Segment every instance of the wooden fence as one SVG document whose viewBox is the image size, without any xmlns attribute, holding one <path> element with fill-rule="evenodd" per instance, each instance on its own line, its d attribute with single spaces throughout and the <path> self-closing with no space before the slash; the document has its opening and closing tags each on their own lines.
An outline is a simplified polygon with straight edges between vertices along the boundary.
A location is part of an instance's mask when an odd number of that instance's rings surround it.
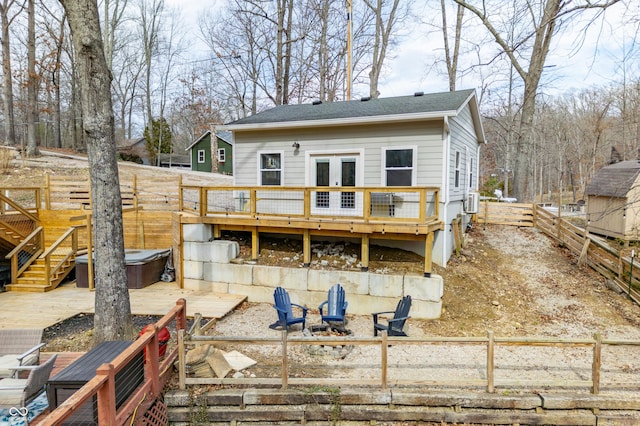
<svg viewBox="0 0 640 426">
<path fill-rule="evenodd" d="M 626 295 L 640 305 L 640 265 L 631 264 L 636 260 L 624 255 L 622 250 L 617 250 L 607 243 L 606 239 L 589 233 L 587 229 L 581 228 L 537 205 L 531 204 L 485 202 L 480 203 L 480 208 L 476 218 L 478 224 L 491 224 L 536 227 L 579 257 L 578 263 L 588 265 L 607 279 Z"/>
<path fill-rule="evenodd" d="M 97 408 L 97 424 L 106 425 L 141 424 L 140 420 L 161 394 L 164 386 L 173 371 L 173 364 L 178 355 L 178 349 L 174 338 L 172 348 L 167 348 L 167 353 L 163 359 L 159 359 L 159 346 L 158 331 L 167 326 L 174 326 L 178 334 L 186 328 L 186 303 L 185 299 L 179 299 L 174 308 L 156 323 L 153 328 L 143 334 L 110 363 L 106 363 L 99 367 L 94 378 L 89 381 L 44 418 L 41 423 L 48 425 L 60 425 L 67 420 L 86 403 L 95 403 Z M 144 351 L 144 382 L 116 409 L 116 374 L 120 371 Z"/>
<path fill-rule="evenodd" d="M 535 226 L 549 236 L 578 256 L 578 264 L 584 264 L 588 265 L 618 287 L 619 291 L 625 293 L 630 298 L 640 305 L 640 273 L 638 265 L 633 265 L 634 259 L 623 256 L 622 250 L 617 250 L 610 246 L 605 239 L 588 233 L 588 229 L 584 229 L 574 225 L 567 221 L 540 207 L 535 206 Z"/>
<path fill-rule="evenodd" d="M 562 389 L 571 388 L 588 388 L 594 394 L 598 394 L 601 388 L 614 389 L 636 389 L 640 387 L 640 377 L 621 366 L 616 366 L 611 363 L 603 367 L 601 361 L 604 348 L 623 346 L 640 347 L 640 340 L 615 340 L 603 339 L 598 334 L 591 339 L 530 338 L 516 337 L 495 337 L 491 331 L 484 337 L 433 337 L 429 338 L 389 337 L 384 334 L 379 337 L 294 337 L 283 330 L 280 338 L 256 337 L 208 336 L 178 332 L 179 358 L 179 385 L 182 390 L 188 385 L 235 385 L 276 386 L 285 389 L 290 385 L 323 386 L 378 386 L 383 389 L 393 386 L 436 386 L 461 388 L 482 387 L 492 394 L 498 388 L 505 391 L 509 389 L 539 387 Z M 280 372 L 267 377 L 237 378 L 203 378 L 187 377 L 186 346 L 204 345 L 228 345 L 236 349 L 242 345 L 279 346 L 280 355 L 275 366 Z M 429 370 L 442 369 L 443 359 L 435 359 L 424 351 L 424 357 L 412 357 L 410 363 L 394 361 L 390 363 L 389 346 L 400 352 L 407 345 L 436 346 L 445 347 L 452 354 L 458 351 L 455 346 L 476 346 L 485 352 L 479 357 L 485 360 L 484 365 L 479 365 L 470 357 L 465 357 L 464 362 L 469 362 L 469 366 L 455 365 L 456 370 L 465 368 L 476 373 L 476 377 L 457 378 L 440 372 L 440 378 L 429 378 Z M 377 365 L 362 365 L 362 359 L 357 359 L 348 365 L 339 360 L 319 367 L 313 363 L 313 357 L 301 357 L 307 360 L 295 365 L 302 374 L 291 372 L 290 346 L 317 347 L 330 345 L 339 347 L 358 346 L 375 346 L 379 348 L 380 357 Z M 575 366 L 575 357 L 571 356 L 570 365 L 562 375 L 570 378 L 549 374 L 559 367 L 551 360 L 544 358 L 535 360 L 536 365 L 528 365 L 526 360 L 497 362 L 496 350 L 500 347 L 522 347 L 528 353 L 532 348 L 541 346 L 560 351 L 582 348 L 584 361 L 582 369 Z M 336 370 L 348 368 L 365 368 L 364 374 L 351 374 L 352 378 L 337 377 Z M 394 378 L 390 371 L 403 368 L 410 370 L 401 378 Z M 496 378 L 496 373 L 508 370 L 504 375 L 517 378 Z M 602 372 L 606 372 L 607 379 L 603 381 Z"/>
<path fill-rule="evenodd" d="M 492 224 L 530 227 L 534 226 L 534 215 L 535 213 L 533 204 L 517 203 L 503 203 L 483 201 L 479 206 L 479 210 L 476 216 L 477 223 L 482 224 Z"/>
</svg>

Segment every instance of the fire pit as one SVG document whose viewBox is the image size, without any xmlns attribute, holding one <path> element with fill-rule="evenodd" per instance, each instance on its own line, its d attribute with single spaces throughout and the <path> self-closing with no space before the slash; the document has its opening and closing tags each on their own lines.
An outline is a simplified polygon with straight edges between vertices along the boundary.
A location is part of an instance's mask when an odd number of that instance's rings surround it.
<svg viewBox="0 0 640 426">
<path fill-rule="evenodd" d="M 343 325 L 325 324 L 319 324 L 317 325 L 312 325 L 303 331 L 304 336 L 339 337 L 354 335 L 351 330 L 345 329 Z M 353 345 L 312 345 L 308 346 L 308 350 L 311 355 L 324 356 L 331 356 L 338 359 L 344 359 L 353 349 Z"/>
</svg>

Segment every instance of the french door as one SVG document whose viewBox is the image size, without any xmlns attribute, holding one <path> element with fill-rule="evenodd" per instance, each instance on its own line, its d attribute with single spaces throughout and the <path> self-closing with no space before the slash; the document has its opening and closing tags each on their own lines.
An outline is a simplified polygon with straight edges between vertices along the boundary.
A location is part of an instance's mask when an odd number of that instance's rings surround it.
<svg viewBox="0 0 640 426">
<path fill-rule="evenodd" d="M 336 154 L 334 155 L 316 155 L 311 157 L 312 179 L 312 185 L 322 187 L 336 187 L 345 188 L 357 186 L 359 159 L 358 154 Z M 342 190 L 340 191 L 316 191 L 312 200 L 312 213 L 316 214 L 355 215 L 361 214 L 362 196 L 354 191 Z"/>
</svg>

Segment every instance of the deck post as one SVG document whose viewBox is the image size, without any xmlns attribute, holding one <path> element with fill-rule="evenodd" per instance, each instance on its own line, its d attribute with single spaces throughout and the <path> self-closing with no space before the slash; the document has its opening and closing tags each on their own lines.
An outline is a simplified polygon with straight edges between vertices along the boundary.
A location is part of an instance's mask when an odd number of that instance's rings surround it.
<svg viewBox="0 0 640 426">
<path fill-rule="evenodd" d="M 252 231 L 252 258 L 253 262 L 258 260 L 259 252 L 259 237 L 258 228 L 254 227 Z"/>
<path fill-rule="evenodd" d="M 305 229 L 303 233 L 303 259 L 304 267 L 308 268 L 310 266 L 311 258 L 311 240 L 310 231 L 309 229 Z"/>
<path fill-rule="evenodd" d="M 425 260 L 424 273 L 424 277 L 428 278 L 431 277 L 432 269 L 432 256 L 433 252 L 434 232 L 430 231 L 426 236 L 425 247 Z"/>
<path fill-rule="evenodd" d="M 363 233 L 361 243 L 361 268 L 362 272 L 368 272 L 369 262 L 370 247 L 369 242 L 369 235 Z"/>
<path fill-rule="evenodd" d="M 115 370 L 113 364 L 104 364 L 96 370 L 96 376 L 106 376 L 107 379 L 97 392 L 98 424 L 103 425 L 116 425 L 116 412 L 115 389 Z"/>
</svg>

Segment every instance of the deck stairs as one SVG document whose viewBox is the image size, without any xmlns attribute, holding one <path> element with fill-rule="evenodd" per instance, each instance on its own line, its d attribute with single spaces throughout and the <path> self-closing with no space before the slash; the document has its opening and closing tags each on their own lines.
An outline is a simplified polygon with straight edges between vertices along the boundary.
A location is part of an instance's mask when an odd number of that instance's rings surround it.
<svg viewBox="0 0 640 426">
<path fill-rule="evenodd" d="M 3 286 L 6 291 L 45 292 L 55 289 L 75 268 L 75 258 L 78 253 L 77 230 L 73 227 L 66 229 L 50 229 L 48 233 L 41 227 L 36 212 L 30 212 L 22 208 L 14 201 L 3 198 L 5 205 L 11 205 L 12 209 L 1 209 L 0 214 L 0 249 L 2 253 L 7 254 L 6 259 L 11 268 L 11 280 Z"/>
</svg>

